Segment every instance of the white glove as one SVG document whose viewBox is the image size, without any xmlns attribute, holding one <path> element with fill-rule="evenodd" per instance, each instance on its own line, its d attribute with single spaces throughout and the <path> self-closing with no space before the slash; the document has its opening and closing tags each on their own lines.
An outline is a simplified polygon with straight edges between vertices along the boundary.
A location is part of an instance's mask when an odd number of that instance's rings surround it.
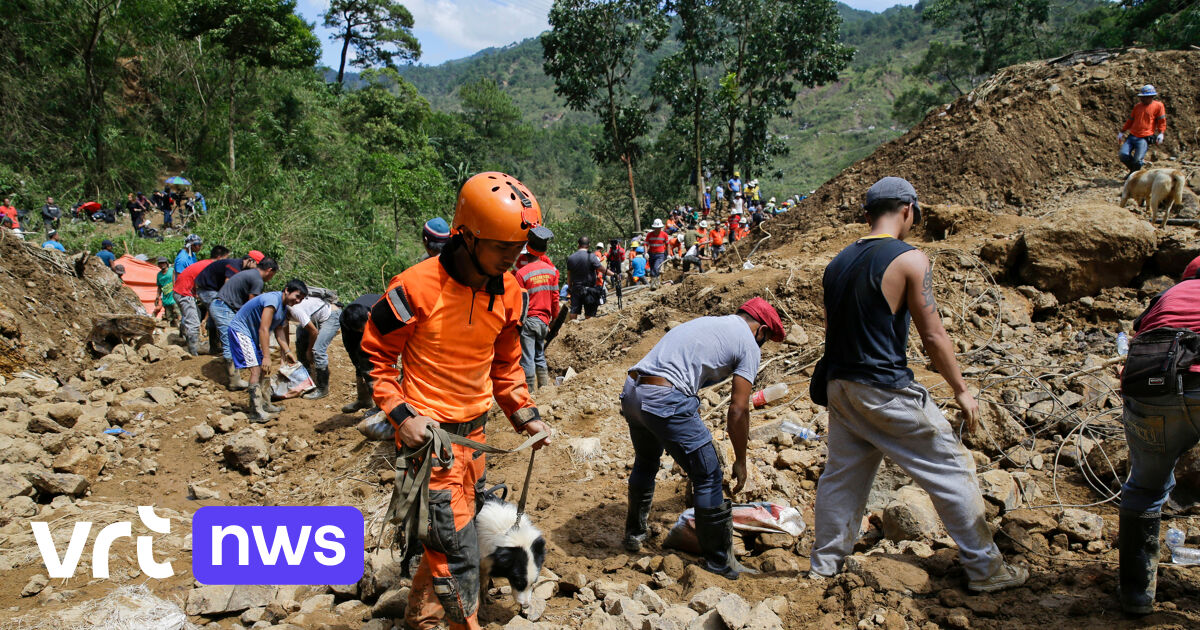
<svg viewBox="0 0 1200 630">
<path fill-rule="evenodd" d="M 1118 142 L 1122 144 L 1125 138 L 1125 134 L 1123 132 L 1119 132 L 1118 135 Z"/>
<path fill-rule="evenodd" d="M 1164 135 L 1163 133 L 1159 133 L 1156 137 L 1156 144 L 1162 144 L 1164 140 Z"/>
</svg>

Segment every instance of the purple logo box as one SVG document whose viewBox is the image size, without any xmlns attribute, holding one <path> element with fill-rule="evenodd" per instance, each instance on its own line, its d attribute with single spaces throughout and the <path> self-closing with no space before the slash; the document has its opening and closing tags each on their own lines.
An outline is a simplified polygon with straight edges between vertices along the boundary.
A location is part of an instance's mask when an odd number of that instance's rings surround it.
<svg viewBox="0 0 1200 630">
<path fill-rule="evenodd" d="M 357 508 L 349 506 L 207 506 L 196 511 L 192 520 L 192 571 L 196 581 L 211 585 L 342 585 L 356 583 L 364 572 L 364 517 Z"/>
</svg>

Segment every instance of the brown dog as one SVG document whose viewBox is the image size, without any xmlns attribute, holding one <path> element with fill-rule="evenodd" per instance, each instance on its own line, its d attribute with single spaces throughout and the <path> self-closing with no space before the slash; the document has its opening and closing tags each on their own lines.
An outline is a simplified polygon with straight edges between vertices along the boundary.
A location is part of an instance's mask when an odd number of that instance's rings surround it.
<svg viewBox="0 0 1200 630">
<path fill-rule="evenodd" d="M 1156 223 L 1159 205 L 1164 201 L 1168 202 L 1161 225 L 1165 227 L 1171 211 L 1176 206 L 1182 206 L 1182 198 L 1186 177 L 1182 171 L 1175 169 L 1158 168 L 1150 169 L 1144 168 L 1129 175 L 1124 185 L 1119 203 L 1120 207 L 1125 207 L 1131 198 L 1140 205 L 1148 204 L 1151 214 L 1151 224 Z"/>
</svg>

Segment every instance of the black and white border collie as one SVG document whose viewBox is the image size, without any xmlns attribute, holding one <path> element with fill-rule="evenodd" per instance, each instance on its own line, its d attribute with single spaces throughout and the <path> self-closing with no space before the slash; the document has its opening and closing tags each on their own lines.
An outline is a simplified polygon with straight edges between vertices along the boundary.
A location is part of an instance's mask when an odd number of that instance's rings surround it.
<svg viewBox="0 0 1200 630">
<path fill-rule="evenodd" d="M 490 576 L 507 578 L 515 599 L 523 608 L 529 606 L 532 600 L 532 592 L 545 559 L 545 540 L 541 532 L 525 514 L 518 515 L 516 506 L 504 500 L 507 495 L 507 488 L 502 484 L 487 491 L 476 518 L 476 525 L 481 561 L 480 571 L 481 585 L 486 590 Z M 498 489 L 504 496 L 497 496 Z"/>
</svg>

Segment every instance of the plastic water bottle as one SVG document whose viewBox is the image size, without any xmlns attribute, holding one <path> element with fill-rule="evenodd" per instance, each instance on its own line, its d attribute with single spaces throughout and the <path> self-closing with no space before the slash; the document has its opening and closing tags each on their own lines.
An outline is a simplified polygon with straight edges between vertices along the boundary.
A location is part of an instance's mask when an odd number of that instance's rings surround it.
<svg viewBox="0 0 1200 630">
<path fill-rule="evenodd" d="M 1128 338 L 1125 332 L 1119 332 L 1116 339 L 1116 347 L 1118 356 L 1127 356 L 1129 349 L 1129 343 Z"/>
<path fill-rule="evenodd" d="M 1175 528 L 1169 528 L 1166 534 L 1166 544 L 1171 553 L 1173 563 L 1183 565 L 1200 565 L 1200 549 L 1197 549 L 1184 546 L 1186 540 L 1186 536 L 1184 532 Z"/>
<path fill-rule="evenodd" d="M 786 394 L 788 390 L 787 384 L 783 383 L 776 383 L 754 393 L 751 398 L 752 405 L 757 408 L 762 407 L 780 398 Z"/>
<path fill-rule="evenodd" d="M 801 439 L 808 440 L 819 439 L 822 437 L 811 429 L 788 421 L 781 422 L 781 430 Z"/>
</svg>

